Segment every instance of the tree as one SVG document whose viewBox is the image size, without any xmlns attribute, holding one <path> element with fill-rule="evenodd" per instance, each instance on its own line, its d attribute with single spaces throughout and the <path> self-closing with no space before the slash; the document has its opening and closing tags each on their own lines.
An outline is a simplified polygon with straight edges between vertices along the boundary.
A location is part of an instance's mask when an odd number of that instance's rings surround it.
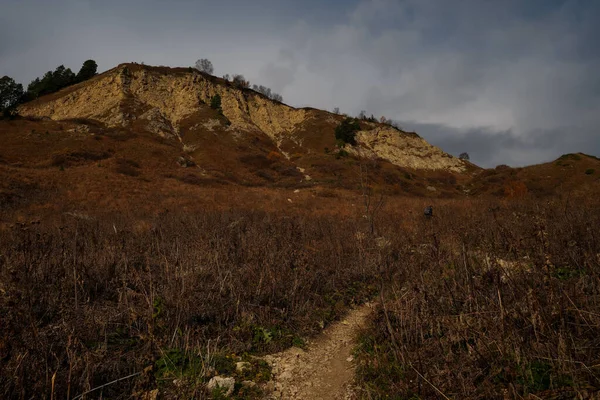
<svg viewBox="0 0 600 400">
<path fill-rule="evenodd" d="M 333 113 L 336 114 L 340 114 L 340 110 L 339 107 L 335 107 L 333 110 Z"/>
<path fill-rule="evenodd" d="M 33 99 L 43 95 L 52 93 L 57 91 L 76 82 L 76 75 L 69 69 L 61 65 L 54 71 L 48 71 L 41 79 L 37 78 L 29 84 L 27 92 L 28 98 Z"/>
<path fill-rule="evenodd" d="M 211 108 L 218 110 L 221 109 L 221 98 L 219 94 L 215 94 L 211 99 L 211 103 L 210 104 Z"/>
<path fill-rule="evenodd" d="M 213 75 L 214 71 L 213 65 L 211 61 L 207 59 L 198 59 L 195 64 L 195 68 L 201 72 L 202 72 Z"/>
<path fill-rule="evenodd" d="M 270 97 L 271 99 L 272 93 L 271 89 L 262 85 L 258 86 L 253 84 L 252 89 L 268 97 L 269 99 Z"/>
<path fill-rule="evenodd" d="M 275 101 L 282 102 L 284 98 L 280 95 L 274 92 L 269 88 L 262 85 L 253 85 L 252 88 L 255 91 L 264 95 L 270 99 Z"/>
<path fill-rule="evenodd" d="M 463 160 L 467 160 L 467 162 L 470 158 L 468 153 L 464 152 L 459 155 L 459 159 Z"/>
<path fill-rule="evenodd" d="M 97 74 L 97 63 L 93 60 L 90 59 L 85 61 L 75 78 L 76 83 L 82 82 L 89 79 L 93 77 Z"/>
<path fill-rule="evenodd" d="M 358 117 L 359 119 L 364 120 L 366 119 L 366 112 L 365 110 L 361 110 Z"/>
<path fill-rule="evenodd" d="M 246 81 L 243 75 L 239 74 L 235 74 L 232 79 L 233 84 L 238 87 L 243 88 L 248 88 L 250 85 L 249 81 Z"/>
<path fill-rule="evenodd" d="M 223 74 L 223 79 L 227 81 L 230 81 L 231 79 L 230 75 L 229 74 L 225 74 L 224 76 Z"/>
<path fill-rule="evenodd" d="M 347 143 L 353 145 L 357 144 L 355 136 L 357 131 L 360 130 L 360 126 L 357 120 L 353 118 L 345 118 L 335 130 L 335 138 L 343 143 Z"/>
<path fill-rule="evenodd" d="M 75 83 L 75 75 L 69 68 L 65 68 L 64 65 L 60 65 L 52 74 L 53 83 L 56 87 L 56 90 L 59 90 L 74 83 Z"/>
<path fill-rule="evenodd" d="M 19 103 L 23 97 L 23 88 L 22 84 L 18 84 L 11 77 L 5 76 L 0 79 L 0 114 L 5 116 L 9 116 L 13 115 L 14 109 Z"/>
</svg>

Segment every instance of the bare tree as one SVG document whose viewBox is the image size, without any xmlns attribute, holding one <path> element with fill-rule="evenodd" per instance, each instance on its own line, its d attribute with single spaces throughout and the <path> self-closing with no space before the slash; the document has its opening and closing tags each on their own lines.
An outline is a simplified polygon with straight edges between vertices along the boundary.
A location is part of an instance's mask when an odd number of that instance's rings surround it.
<svg viewBox="0 0 600 400">
<path fill-rule="evenodd" d="M 370 181 L 368 165 L 361 163 L 360 166 L 360 179 L 362 195 L 364 202 L 365 212 L 364 216 L 368 221 L 370 233 L 375 235 L 376 227 L 375 227 L 377 215 L 381 210 L 384 204 L 384 199 L 383 194 L 380 193 L 378 197 L 374 199 L 374 193 L 371 180 Z"/>
<path fill-rule="evenodd" d="M 284 98 L 280 95 L 274 92 L 269 88 L 265 86 L 261 85 L 252 85 L 252 89 L 259 93 L 263 94 L 264 95 L 270 99 L 275 101 L 282 102 Z"/>
<path fill-rule="evenodd" d="M 200 59 L 196 61 L 195 66 L 196 69 L 202 72 L 207 73 L 212 75 L 214 71 L 213 65 L 211 61 L 207 59 Z"/>
<path fill-rule="evenodd" d="M 339 107 L 335 107 L 333 110 L 334 115 L 335 114 L 339 114 L 338 115 L 340 114 L 340 110 Z"/>
<path fill-rule="evenodd" d="M 268 97 L 268 98 L 272 98 L 272 93 L 271 89 L 262 85 L 253 85 L 252 88 L 254 90 Z"/>
</svg>

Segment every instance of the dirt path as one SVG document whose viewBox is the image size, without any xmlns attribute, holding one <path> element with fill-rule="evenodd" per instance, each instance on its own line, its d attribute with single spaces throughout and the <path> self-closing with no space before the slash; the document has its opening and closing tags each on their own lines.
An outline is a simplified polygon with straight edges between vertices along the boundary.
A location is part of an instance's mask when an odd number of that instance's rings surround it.
<svg viewBox="0 0 600 400">
<path fill-rule="evenodd" d="M 289 349 L 281 353 L 266 356 L 265 358 L 273 367 L 275 389 L 269 398 L 273 399 L 294 400 L 327 400 L 354 399 L 352 383 L 354 375 L 354 364 L 352 354 L 356 333 L 365 323 L 372 309 L 372 304 L 366 304 L 349 312 L 345 319 L 332 325 L 310 343 L 306 351 L 298 348 Z"/>
</svg>

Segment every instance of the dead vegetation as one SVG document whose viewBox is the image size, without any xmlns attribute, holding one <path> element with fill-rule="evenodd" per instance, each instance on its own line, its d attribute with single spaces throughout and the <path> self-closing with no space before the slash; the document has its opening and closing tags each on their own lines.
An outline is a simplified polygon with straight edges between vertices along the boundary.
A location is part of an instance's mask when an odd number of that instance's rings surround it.
<svg viewBox="0 0 600 400">
<path fill-rule="evenodd" d="M 358 375 L 364 389 L 364 398 L 447 399 L 576 399 L 596 398 L 600 385 L 600 342 L 598 338 L 600 322 L 600 243 L 597 228 L 600 224 L 597 204 L 581 201 L 553 201 L 544 203 L 526 201 L 515 203 L 476 202 L 470 206 L 450 205 L 430 222 L 416 226 L 410 235 L 389 235 L 393 242 L 382 261 L 383 275 L 380 307 L 369 328 L 362 336 L 357 350 L 360 360 Z"/>
<path fill-rule="evenodd" d="M 276 351 L 302 341 L 302 337 L 313 334 L 342 314 L 348 305 L 368 298 L 374 291 L 374 259 L 353 244 L 354 223 L 330 217 L 319 219 L 258 213 L 229 212 L 200 214 L 193 216 L 161 216 L 149 222 L 135 222 L 127 218 L 107 217 L 75 218 L 68 216 L 55 225 L 19 225 L 0 233 L 0 312 L 3 317 L 0 338 L 0 395 L 4 398 L 72 398 L 102 385 L 133 374 L 139 374 L 105 387 L 91 397 L 125 398 L 157 388 L 168 398 L 203 397 L 205 384 L 213 375 L 230 371 L 233 360 L 229 354 L 252 354 Z"/>
</svg>

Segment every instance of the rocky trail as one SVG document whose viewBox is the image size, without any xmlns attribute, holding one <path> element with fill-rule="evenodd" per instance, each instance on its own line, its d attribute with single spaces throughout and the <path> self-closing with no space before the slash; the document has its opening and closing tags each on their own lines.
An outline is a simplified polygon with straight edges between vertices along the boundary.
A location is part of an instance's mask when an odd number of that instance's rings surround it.
<svg viewBox="0 0 600 400">
<path fill-rule="evenodd" d="M 297 400 L 319 399 L 323 400 L 352 399 L 356 398 L 353 382 L 355 366 L 352 351 L 355 345 L 356 335 L 365 324 L 368 316 L 372 312 L 373 305 L 368 303 L 350 311 L 346 318 L 330 326 L 320 335 L 309 343 L 307 349 L 292 348 L 283 352 L 266 356 L 265 360 L 272 365 L 274 389 L 269 398 L 274 399 Z"/>
</svg>

